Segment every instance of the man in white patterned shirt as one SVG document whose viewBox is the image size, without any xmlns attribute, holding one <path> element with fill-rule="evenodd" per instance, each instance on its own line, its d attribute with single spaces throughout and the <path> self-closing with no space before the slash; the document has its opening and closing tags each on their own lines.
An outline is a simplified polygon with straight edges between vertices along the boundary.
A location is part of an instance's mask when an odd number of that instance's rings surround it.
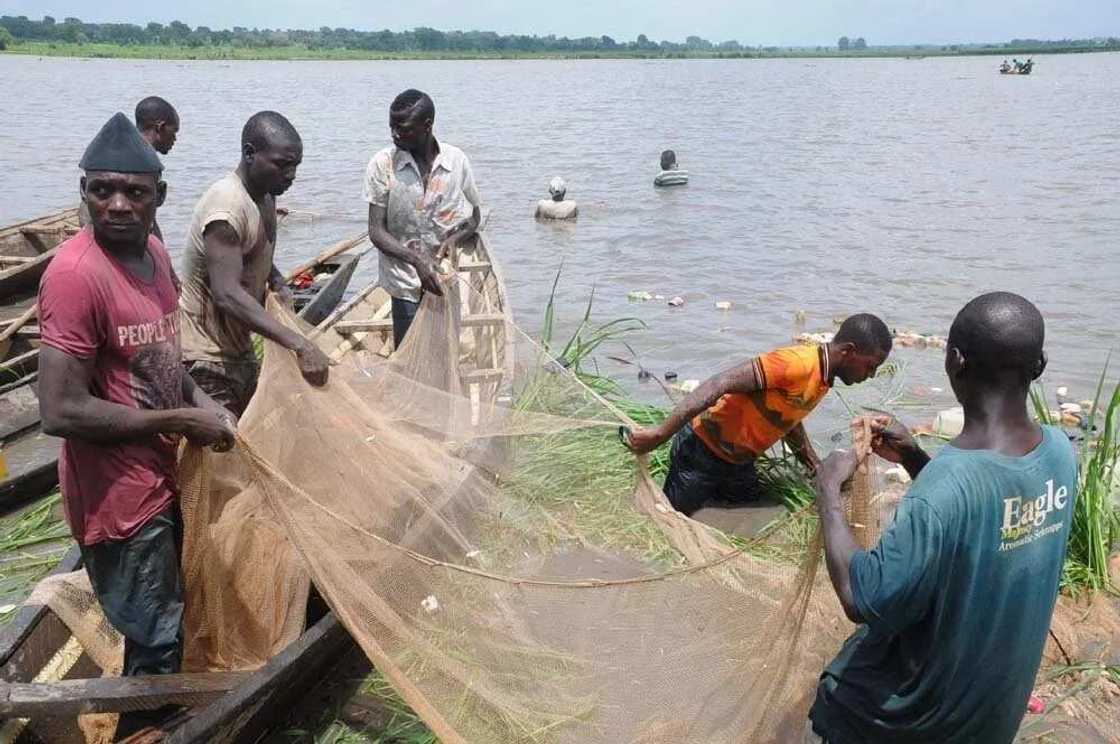
<svg viewBox="0 0 1120 744">
<path fill-rule="evenodd" d="M 480 221 L 480 200 L 469 161 L 459 148 L 437 141 L 432 131 L 435 111 L 431 98 L 421 91 L 409 89 L 397 96 L 390 106 L 390 128 L 394 144 L 378 152 L 367 166 L 363 195 L 369 204 L 369 237 L 380 253 L 379 271 L 381 284 L 391 296 L 394 346 L 399 347 L 415 315 L 424 292 L 442 293 L 436 262 L 458 243 L 474 236 Z"/>
</svg>

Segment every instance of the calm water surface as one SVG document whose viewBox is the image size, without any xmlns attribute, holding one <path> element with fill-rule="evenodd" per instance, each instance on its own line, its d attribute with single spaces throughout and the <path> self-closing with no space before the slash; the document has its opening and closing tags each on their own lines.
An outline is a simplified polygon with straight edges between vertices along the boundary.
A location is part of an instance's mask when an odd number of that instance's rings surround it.
<svg viewBox="0 0 1120 744">
<path fill-rule="evenodd" d="M 364 227 L 361 181 L 367 159 L 388 141 L 387 102 L 406 86 L 427 90 L 437 102 L 437 135 L 467 151 L 492 217 L 489 230 L 521 326 L 536 331 L 556 270 L 564 264 L 559 301 L 570 329 L 594 286 L 596 317 L 638 316 L 650 326 L 629 342 L 644 367 L 693 379 L 791 339 L 796 311 L 805 310 L 808 330 L 831 329 L 833 316 L 873 311 L 893 326 L 943 335 L 959 306 L 980 292 L 1003 288 L 1024 294 L 1041 306 L 1048 323 L 1049 385 L 1068 384 L 1076 395 L 1087 396 L 1118 333 L 1120 266 L 1115 256 L 1120 222 L 1120 54 L 1040 57 L 1032 77 L 1000 77 L 995 59 L 423 62 L 180 62 L 44 59 L 0 55 L 0 224 L 25 219 L 76 201 L 79 157 L 107 116 L 152 93 L 171 99 L 183 118 L 179 142 L 165 161 L 171 193 L 159 216 L 173 256 L 179 257 L 191 208 L 206 186 L 237 164 L 240 125 L 255 111 L 272 107 L 286 114 L 304 135 L 305 162 L 283 204 L 296 211 L 281 234 L 277 263 L 283 268 Z M 927 414 L 905 404 L 946 405 L 940 352 L 901 350 L 893 357 L 905 367 L 896 379 L 844 393 L 850 405 L 889 403 L 916 421 Z M 537 225 L 531 213 L 552 175 L 563 175 L 581 209 L 575 225 Z M 658 191 L 650 186 L 661 148 L 672 147 L 693 178 L 686 188 Z M 657 385 L 636 383 L 636 370 L 602 358 L 602 367 L 654 401 L 664 397 Z M 846 408 L 832 395 L 811 427 L 821 437 L 839 425 Z M 630 289 L 686 298 L 684 308 L 626 301 Z M 366 258 L 354 286 L 376 277 L 376 262 Z M 734 303 L 728 313 L 713 309 L 717 299 Z"/>
</svg>

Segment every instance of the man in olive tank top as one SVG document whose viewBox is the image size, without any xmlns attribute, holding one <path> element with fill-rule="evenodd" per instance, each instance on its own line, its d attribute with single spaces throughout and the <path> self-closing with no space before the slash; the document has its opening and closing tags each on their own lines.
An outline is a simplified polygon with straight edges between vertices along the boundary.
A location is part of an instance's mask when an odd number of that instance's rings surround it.
<svg viewBox="0 0 1120 744">
<path fill-rule="evenodd" d="M 212 185 L 195 206 L 185 248 L 181 303 L 183 360 L 190 374 L 204 391 L 240 416 L 256 388 L 258 367 L 252 344 L 252 333 L 259 334 L 294 352 L 305 380 L 319 386 L 327 381 L 329 360 L 313 342 L 274 319 L 263 309 L 267 291 L 286 293 L 285 282 L 273 262 L 277 227 L 275 198 L 290 188 L 303 155 L 302 139 L 289 121 L 277 112 L 263 110 L 249 119 L 241 134 L 241 159 L 236 169 Z"/>
</svg>

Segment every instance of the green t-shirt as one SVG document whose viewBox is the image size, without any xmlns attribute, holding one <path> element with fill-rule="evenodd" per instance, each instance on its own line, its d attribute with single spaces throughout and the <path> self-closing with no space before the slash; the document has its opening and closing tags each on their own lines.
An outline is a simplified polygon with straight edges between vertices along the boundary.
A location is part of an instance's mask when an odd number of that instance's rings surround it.
<svg viewBox="0 0 1120 744">
<path fill-rule="evenodd" d="M 1024 457 L 1010 457 L 988 450 L 964 450 L 948 446 L 924 468 L 901 503 L 894 521 L 873 550 L 857 552 L 849 570 L 854 603 L 865 620 L 822 674 L 810 716 L 815 730 L 831 744 L 948 743 L 1000 744 L 1013 741 L 1024 714 L 1041 658 L 1056 598 L 1074 507 L 1078 468 L 1072 445 L 1058 428 L 1044 427 L 1041 445 Z"/>
</svg>

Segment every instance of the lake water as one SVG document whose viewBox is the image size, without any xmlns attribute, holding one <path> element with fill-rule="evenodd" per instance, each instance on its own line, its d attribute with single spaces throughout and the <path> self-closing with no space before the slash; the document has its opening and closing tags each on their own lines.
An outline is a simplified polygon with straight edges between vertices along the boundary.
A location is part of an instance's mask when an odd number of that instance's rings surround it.
<svg viewBox="0 0 1120 744">
<path fill-rule="evenodd" d="M 503 266 L 516 317 L 528 331 L 537 330 L 556 270 L 564 264 L 559 296 L 564 328 L 571 329 L 594 286 L 596 319 L 637 316 L 650 326 L 628 340 L 640 363 L 655 373 L 698 379 L 755 353 L 790 342 L 796 310 L 806 312 L 806 330 L 832 329 L 832 318 L 859 311 L 877 312 L 891 326 L 944 335 L 955 312 L 972 296 L 998 288 L 1018 292 L 1037 302 L 1048 320 L 1049 387 L 1067 383 L 1076 397 L 1088 397 L 1116 336 L 1120 308 L 1120 126 L 1120 54 L 1040 57 L 1031 77 L 999 76 L 997 59 L 391 62 L 203 62 L 43 59 L 0 55 L 0 224 L 33 217 L 78 200 L 78 158 L 107 116 L 153 93 L 169 98 L 183 118 L 179 143 L 165 160 L 170 196 L 159 217 L 172 254 L 178 258 L 192 206 L 208 184 L 236 165 L 241 124 L 256 110 L 271 108 L 285 113 L 303 134 L 306 155 L 296 183 L 281 203 L 294 211 L 281 234 L 277 263 L 287 267 L 365 226 L 361 181 L 368 158 L 388 142 L 387 103 L 406 86 L 427 90 L 436 101 L 436 135 L 466 150 L 492 217 L 488 234 Z M 844 393 L 849 403 L 886 404 L 913 421 L 948 403 L 939 351 L 898 350 L 899 376 Z M 537 224 L 531 214 L 552 175 L 563 175 L 581 209 L 574 224 Z M 692 181 L 684 188 L 657 191 L 651 186 L 662 148 L 674 148 Z M 619 376 L 640 396 L 664 401 L 658 385 L 637 383 L 635 369 L 604 358 L 631 352 L 617 345 L 600 357 L 602 370 Z M 810 427 L 820 437 L 840 426 L 846 410 L 832 395 Z M 631 289 L 686 299 L 684 308 L 626 301 Z M 377 276 L 373 256 L 365 258 L 354 287 Z M 716 300 L 732 301 L 730 312 L 715 310 Z"/>
</svg>

